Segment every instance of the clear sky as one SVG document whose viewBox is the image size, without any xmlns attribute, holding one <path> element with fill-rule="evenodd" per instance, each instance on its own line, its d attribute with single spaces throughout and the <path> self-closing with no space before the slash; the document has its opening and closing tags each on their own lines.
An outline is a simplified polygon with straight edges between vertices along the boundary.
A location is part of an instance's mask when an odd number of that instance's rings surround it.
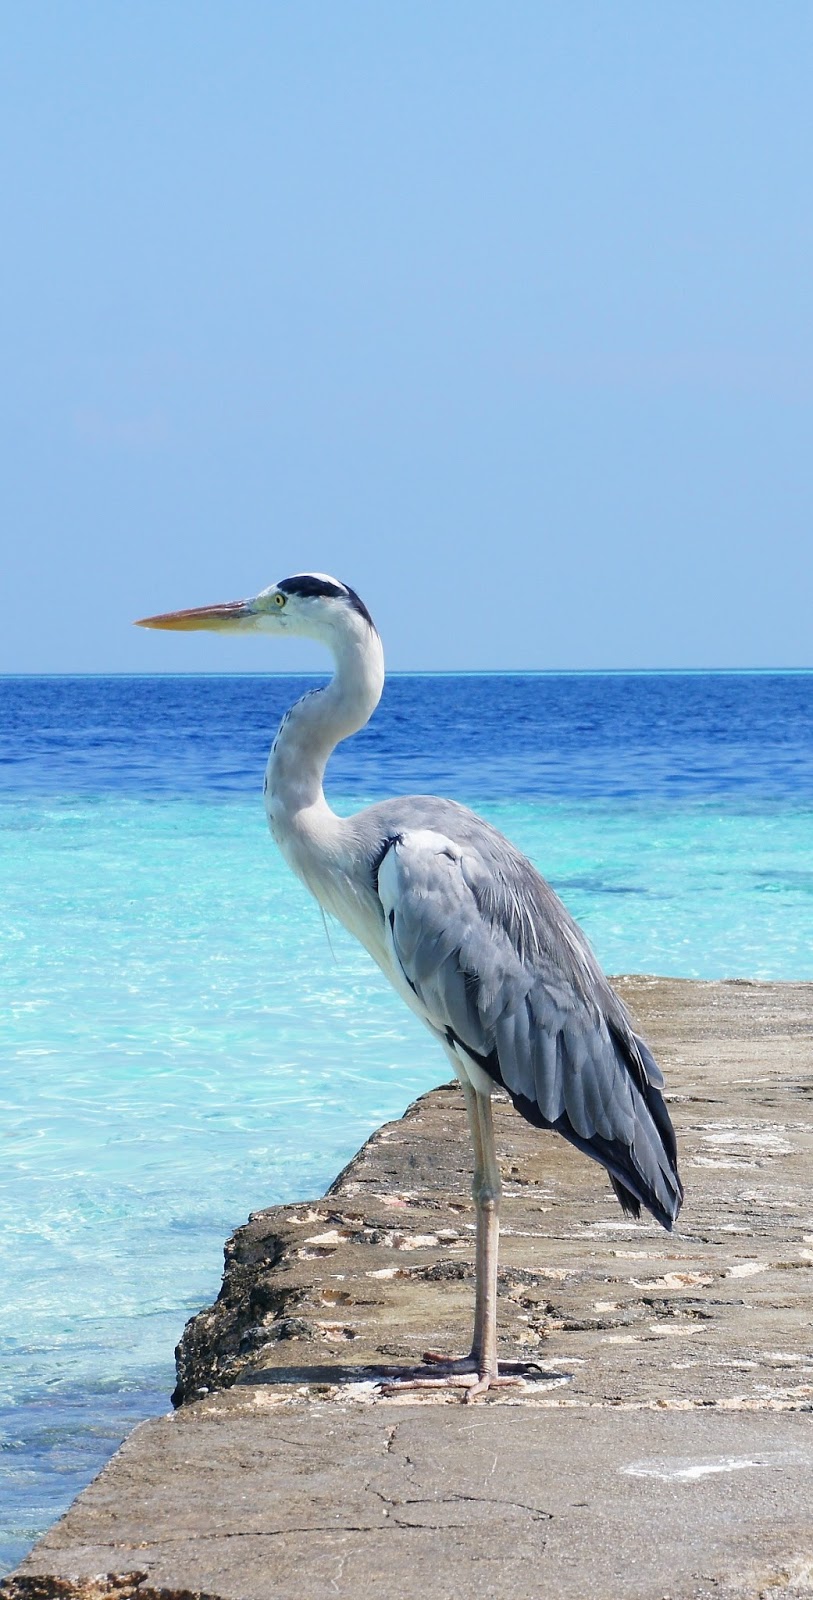
<svg viewBox="0 0 813 1600">
<path fill-rule="evenodd" d="M 3 8 L 0 74 L 2 137 L 2 671 L 289 669 L 322 664 L 307 646 L 134 631 L 132 617 L 244 595 L 302 568 L 333 572 L 363 593 L 397 669 L 813 665 L 813 5 L 800 0 L 346 0 L 27 0 Z"/>
</svg>

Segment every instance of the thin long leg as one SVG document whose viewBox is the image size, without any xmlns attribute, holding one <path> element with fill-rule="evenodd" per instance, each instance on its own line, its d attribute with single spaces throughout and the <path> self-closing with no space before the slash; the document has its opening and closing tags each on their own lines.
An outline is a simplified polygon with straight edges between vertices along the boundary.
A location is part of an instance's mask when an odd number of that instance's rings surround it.
<svg viewBox="0 0 813 1600">
<path fill-rule="evenodd" d="M 487 1290 L 488 1274 L 483 1265 L 490 1257 L 487 1235 L 490 1226 L 487 1212 L 496 1174 L 497 1194 L 499 1199 L 499 1174 L 494 1153 L 490 1098 L 478 1094 L 468 1079 L 459 1073 L 459 1079 L 464 1097 L 474 1156 L 472 1191 L 476 1214 L 475 1289 L 474 1327 L 470 1355 L 460 1361 L 450 1362 L 448 1358 L 428 1351 L 425 1359 L 449 1367 L 453 1366 L 462 1370 L 476 1369 L 480 1373 L 483 1353 L 488 1344 L 486 1326 L 489 1313 Z M 489 1141 L 491 1157 L 487 1154 L 485 1140 Z"/>
<path fill-rule="evenodd" d="M 473 1190 L 477 1216 L 475 1321 L 473 1351 L 478 1367 L 479 1389 L 485 1389 L 497 1375 L 497 1340 L 496 1331 L 499 1218 L 501 1183 L 494 1141 L 491 1096 L 475 1093 L 475 1108 L 479 1126 L 479 1141 L 475 1141 L 475 1174 Z"/>
<path fill-rule="evenodd" d="M 474 1169 L 472 1189 L 476 1215 L 475 1294 L 474 1326 L 471 1350 L 471 1359 L 479 1369 L 483 1348 L 483 1339 L 485 1308 L 483 1295 L 484 1283 L 481 1267 L 483 1220 L 480 1197 L 485 1180 L 485 1157 L 479 1103 L 482 1098 L 468 1081 L 461 1081 L 474 1154 Z"/>
<path fill-rule="evenodd" d="M 475 1317 L 471 1354 L 460 1361 L 429 1352 L 424 1355 L 424 1361 L 439 1370 L 437 1376 L 429 1376 L 420 1371 L 384 1386 L 384 1393 L 395 1393 L 408 1389 L 437 1389 L 456 1386 L 464 1387 L 466 1401 L 478 1399 L 491 1387 L 521 1384 L 526 1367 L 510 1362 L 498 1373 L 496 1329 L 499 1215 L 501 1183 L 495 1148 L 490 1094 L 478 1093 L 468 1080 L 459 1075 L 464 1095 L 474 1153 L 474 1175 L 472 1189 L 476 1209 L 475 1296 Z"/>
</svg>

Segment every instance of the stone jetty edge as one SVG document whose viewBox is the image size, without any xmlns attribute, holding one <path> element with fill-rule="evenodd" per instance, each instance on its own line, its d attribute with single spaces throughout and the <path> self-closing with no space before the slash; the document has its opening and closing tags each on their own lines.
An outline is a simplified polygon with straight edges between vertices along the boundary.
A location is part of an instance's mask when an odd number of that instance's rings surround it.
<svg viewBox="0 0 813 1600">
<path fill-rule="evenodd" d="M 688 1198 L 674 1235 L 622 1217 L 602 1171 L 558 1140 L 529 1128 L 504 1102 L 494 1108 L 504 1189 L 499 1318 L 501 1354 L 533 1364 L 523 1392 L 503 1391 L 474 1408 L 446 1395 L 381 1395 L 380 1377 L 418 1360 L 425 1347 L 462 1351 L 470 1334 L 473 1288 L 471 1158 L 461 1097 L 452 1085 L 432 1091 L 371 1137 L 320 1200 L 256 1212 L 227 1242 L 221 1295 L 188 1324 L 178 1349 L 177 1412 L 137 1427 L 101 1474 L 0 1587 L 4 1600 L 109 1600 L 225 1600 L 420 1595 L 421 1600 L 557 1595 L 632 1600 L 813 1594 L 813 985 L 623 978 L 614 980 L 664 1065 Z"/>
</svg>

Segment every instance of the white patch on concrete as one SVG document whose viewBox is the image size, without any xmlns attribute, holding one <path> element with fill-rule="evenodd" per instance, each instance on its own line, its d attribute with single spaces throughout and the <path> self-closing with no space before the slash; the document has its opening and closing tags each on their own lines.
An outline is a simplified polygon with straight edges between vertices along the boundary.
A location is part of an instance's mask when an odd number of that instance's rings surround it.
<svg viewBox="0 0 813 1600">
<path fill-rule="evenodd" d="M 811 1361 L 811 1357 L 805 1354 L 785 1351 L 765 1351 L 760 1353 L 762 1361 L 776 1365 L 792 1366 L 797 1364 L 808 1365 Z"/>
<path fill-rule="evenodd" d="M 713 1274 L 692 1272 L 667 1272 L 661 1277 L 645 1281 L 630 1279 L 629 1282 L 636 1288 L 649 1290 L 657 1288 L 663 1288 L 674 1290 L 697 1286 L 709 1286 L 713 1284 L 714 1278 Z"/>
<path fill-rule="evenodd" d="M 729 1457 L 719 1457 L 711 1460 L 695 1461 L 685 1459 L 635 1462 L 619 1470 L 626 1476 L 657 1478 L 665 1482 L 692 1482 L 714 1474 L 729 1473 L 765 1464 L 753 1458 Z"/>
<path fill-rule="evenodd" d="M 611 1231 L 641 1233 L 649 1225 L 645 1223 L 627 1222 L 607 1219 L 609 1220 L 601 1220 L 589 1225 L 584 1231 L 586 1235 L 596 1229 Z"/>
<path fill-rule="evenodd" d="M 792 1145 L 780 1135 L 786 1132 L 786 1126 L 782 1124 L 775 1124 L 769 1127 L 757 1128 L 752 1125 L 717 1124 L 706 1124 L 706 1131 L 702 1135 L 703 1142 L 719 1147 L 730 1147 L 735 1146 L 759 1153 L 774 1156 L 792 1153 Z"/>
<path fill-rule="evenodd" d="M 438 1235 L 432 1234 L 415 1234 L 411 1235 L 397 1233 L 392 1236 L 392 1246 L 396 1249 L 406 1251 L 436 1246 L 440 1241 Z M 384 1240 L 380 1242 L 388 1242 Z"/>
<path fill-rule="evenodd" d="M 664 1320 L 649 1324 L 651 1333 L 660 1337 L 681 1337 L 685 1338 L 692 1337 L 701 1332 L 701 1327 L 696 1322 L 688 1326 L 678 1325 L 671 1321 Z"/>
<path fill-rule="evenodd" d="M 718 1169 L 732 1169 L 741 1170 L 757 1168 L 761 1163 L 754 1159 L 740 1158 L 733 1156 L 726 1158 L 716 1158 L 699 1155 L 688 1162 L 689 1166 Z"/>
<path fill-rule="evenodd" d="M 611 1252 L 616 1258 L 631 1259 L 638 1259 L 642 1260 L 649 1259 L 662 1259 L 664 1255 L 664 1251 L 629 1250 L 616 1249 Z"/>
<path fill-rule="evenodd" d="M 658 1458 L 631 1463 L 619 1469 L 621 1473 L 631 1476 L 656 1478 L 666 1482 L 694 1482 L 713 1475 L 730 1473 L 751 1468 L 809 1467 L 812 1458 L 808 1452 L 792 1450 L 767 1452 L 752 1456 L 726 1456 L 699 1458 Z"/>
</svg>

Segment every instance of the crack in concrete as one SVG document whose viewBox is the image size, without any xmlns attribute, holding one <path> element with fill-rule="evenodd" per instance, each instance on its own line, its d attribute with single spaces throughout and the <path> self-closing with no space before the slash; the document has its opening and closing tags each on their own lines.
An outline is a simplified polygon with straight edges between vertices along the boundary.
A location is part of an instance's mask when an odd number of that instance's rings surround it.
<svg viewBox="0 0 813 1600">
<path fill-rule="evenodd" d="M 114 1551 L 137 1551 L 145 1553 L 180 1544 L 253 1539 L 280 1538 L 290 1534 L 362 1532 L 378 1532 L 385 1524 L 371 1523 L 365 1526 L 342 1523 L 334 1523 L 329 1525 L 316 1524 L 275 1529 L 217 1530 L 210 1532 L 187 1532 L 176 1535 L 167 1535 L 159 1539 L 141 1541 L 134 1543 L 127 1541 L 93 1541 L 91 1548 Z M 18 1584 L 23 1579 L 14 1579 Z"/>
<path fill-rule="evenodd" d="M 527 1512 L 536 1520 L 553 1520 L 553 1513 L 538 1507 L 503 1497 L 481 1496 L 460 1492 L 455 1492 L 438 1495 L 404 1497 L 400 1499 L 394 1499 L 378 1489 L 370 1489 L 376 1496 L 396 1511 L 399 1507 L 469 1503 L 483 1505 L 507 1507 Z"/>
<path fill-rule="evenodd" d="M 297 1525 L 275 1529 L 217 1530 L 209 1532 L 189 1532 L 134 1544 L 127 1541 L 109 1541 L 95 1546 L 100 1549 L 114 1551 L 159 1551 L 163 1548 L 188 1543 L 200 1543 L 246 1539 L 276 1539 L 313 1534 L 335 1535 L 377 1533 L 391 1526 L 403 1531 L 465 1531 L 472 1526 L 466 1522 L 415 1523 L 404 1519 L 398 1512 L 411 1507 L 471 1504 L 508 1508 L 526 1512 L 536 1522 L 552 1520 L 553 1514 L 541 1508 L 506 1498 L 481 1496 L 457 1492 L 435 1496 L 413 1496 L 396 1499 L 369 1485 L 364 1486 L 393 1512 L 388 1521 L 365 1524 L 342 1523 Z M 137 1585 L 132 1593 L 139 1593 Z"/>
<path fill-rule="evenodd" d="M 543 1156 L 526 1124 L 494 1108 L 500 1136 L 521 1173 L 509 1172 L 500 1308 L 504 1352 L 566 1368 L 570 1389 L 539 1385 L 461 1420 L 426 1408 L 449 1403 L 440 1395 L 390 1411 L 372 1385 L 384 1362 L 413 1362 L 432 1338 L 456 1347 L 470 1320 L 470 1296 L 455 1280 L 470 1260 L 473 1238 L 465 1115 L 451 1089 L 431 1096 L 356 1158 L 357 1180 L 331 1203 L 256 1214 L 229 1245 L 223 1294 L 184 1333 L 177 1394 L 183 1400 L 241 1380 L 249 1387 L 188 1411 L 188 1448 L 161 1453 L 166 1424 L 159 1421 L 108 1469 L 102 1496 L 68 1517 L 57 1548 L 44 1548 L 32 1559 L 41 1572 L 0 1588 L 5 1600 L 222 1600 L 205 1583 L 228 1581 L 229 1592 L 344 1597 L 370 1592 L 369 1573 L 382 1574 L 392 1595 L 417 1575 L 423 1600 L 445 1600 L 462 1593 L 539 1594 L 532 1554 L 545 1552 L 545 1588 L 567 1597 L 603 1593 L 741 1592 L 735 1579 L 743 1561 L 759 1561 L 741 1594 L 806 1592 L 810 1574 L 785 1560 L 813 1525 L 810 1475 L 742 1473 L 738 1491 L 704 1489 L 687 1548 L 684 1510 L 659 1490 L 659 1539 L 652 1545 L 652 1497 L 628 1497 L 623 1462 L 707 1454 L 758 1457 L 768 1444 L 797 1449 L 813 1407 L 804 1278 L 813 1270 L 813 1225 L 807 1181 L 813 1134 L 779 1181 L 701 1167 L 687 1209 L 688 1228 L 666 1243 L 653 1224 L 612 1220 L 595 1171 L 556 1140 Z M 741 1002 L 733 985 L 671 985 L 650 980 L 620 980 L 624 996 L 639 996 L 682 1092 L 673 1098 L 709 1105 L 765 1131 L 754 1111 L 797 1092 L 798 1038 L 810 1039 L 811 985 L 751 988 Z M 369 1307 L 351 1361 L 315 1348 L 304 1316 L 323 1304 Z M 529 1483 L 528 1460 L 542 1458 L 553 1512 L 511 1498 L 510 1487 Z M 291 1339 L 253 1350 L 270 1314 L 290 1317 Z M 690 1162 L 702 1131 L 693 1111 L 678 1121 Z M 407 1226 L 409 1241 L 438 1238 L 415 1258 L 391 1249 Z M 343 1241 L 327 1250 L 305 1239 L 339 1223 Z M 264 1508 L 293 1518 L 292 1525 L 251 1525 Z M 331 1523 L 299 1525 L 295 1513 L 322 1509 Z M 276 1434 L 275 1404 L 290 1408 L 279 1423 L 300 1435 Z M 442 1228 L 450 1218 L 459 1234 L 451 1255 Z M 576 1544 L 567 1532 L 577 1506 L 584 1508 Z M 418 1533 L 405 1546 L 381 1529 Z M 776 1093 L 767 1094 L 764 1058 L 775 1076 Z M 76 1559 L 98 1576 L 79 1580 Z M 354 1508 L 371 1522 L 346 1523 Z M 657 1578 L 641 1570 L 641 1551 Z"/>
</svg>

